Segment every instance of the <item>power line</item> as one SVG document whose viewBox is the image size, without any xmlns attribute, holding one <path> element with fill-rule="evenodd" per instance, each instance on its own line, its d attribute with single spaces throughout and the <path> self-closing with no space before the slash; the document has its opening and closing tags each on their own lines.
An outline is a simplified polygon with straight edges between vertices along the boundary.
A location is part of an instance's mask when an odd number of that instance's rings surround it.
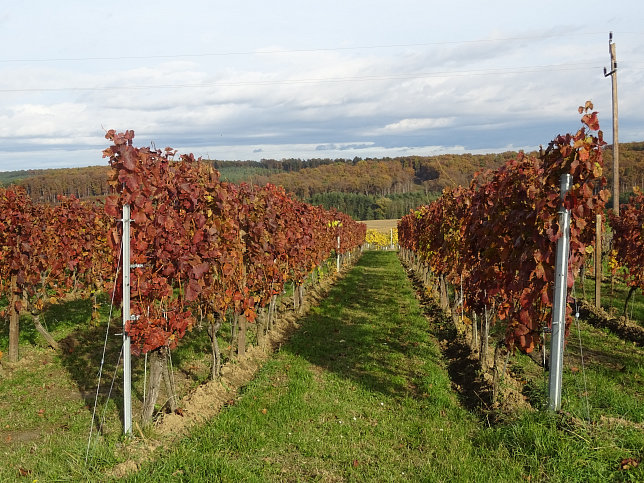
<svg viewBox="0 0 644 483">
<path fill-rule="evenodd" d="M 192 84 L 121 85 L 109 86 L 33 88 L 0 89 L 3 93 L 38 92 L 91 91 L 132 90 L 163 89 L 201 88 L 216 87 L 232 87 L 282 85 L 353 82 L 380 81 L 390 80 L 476 76 L 522 74 L 549 71 L 563 71 L 601 69 L 601 65 L 591 62 L 570 64 L 554 64 L 538 66 L 520 67 L 478 70 L 430 72 L 388 75 L 356 76 L 319 78 L 284 79 L 228 82 L 219 82 Z"/>
<path fill-rule="evenodd" d="M 538 40 L 556 38 L 604 35 L 606 32 L 581 32 L 579 33 L 532 35 L 534 36 L 503 37 L 495 38 L 415 43 L 387 44 L 359 46 L 300 49 L 284 49 L 266 50 L 189 53 L 154 55 L 124 56 L 99 56 L 77 57 L 43 58 L 21 59 L 0 59 L 0 63 L 27 63 L 101 61 L 136 60 L 191 58 L 229 56 L 269 55 L 324 52 L 382 49 L 391 48 L 426 47 L 433 46 L 467 44 L 503 42 L 526 40 Z"/>
</svg>

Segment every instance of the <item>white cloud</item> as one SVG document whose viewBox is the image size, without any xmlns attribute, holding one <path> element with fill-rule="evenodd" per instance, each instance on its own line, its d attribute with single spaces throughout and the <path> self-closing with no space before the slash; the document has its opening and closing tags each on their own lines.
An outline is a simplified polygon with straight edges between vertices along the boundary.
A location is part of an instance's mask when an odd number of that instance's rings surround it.
<svg viewBox="0 0 644 483">
<path fill-rule="evenodd" d="M 610 80 L 604 79 L 600 68 L 608 63 L 607 35 L 599 30 L 615 30 L 620 58 L 620 129 L 623 141 L 642 139 L 643 114 L 639 106 L 644 90 L 643 36 L 618 32 L 639 32 L 637 2 L 620 2 L 614 17 L 597 19 L 591 31 L 575 7 L 547 0 L 536 10 L 506 0 L 493 3 L 497 9 L 471 1 L 457 5 L 416 0 L 335 2 L 302 6 L 293 0 L 274 3 L 250 2 L 219 9 L 211 2 L 195 0 L 191 8 L 164 0 L 155 1 L 155 8 L 121 0 L 80 9 L 74 2 L 58 4 L 34 0 L 34 9 L 14 0 L 0 19 L 11 18 L 0 31 L 0 41 L 12 47 L 0 62 L 0 169 L 59 159 L 62 166 L 100 160 L 100 150 L 105 146 L 104 129 L 134 129 L 142 144 L 207 147 L 223 158 L 334 156 L 372 156 L 465 148 L 494 150 L 499 146 L 545 144 L 557 133 L 579 127 L 576 106 L 591 98 L 596 104 L 603 127 L 610 124 Z M 114 13 L 126 8 L 135 22 L 121 30 Z M 586 11 L 605 7 L 597 0 L 588 0 Z M 21 42 L 14 41 L 25 31 L 34 33 Z M 548 13 L 555 7 L 564 25 Z"/>
<path fill-rule="evenodd" d="M 388 124 L 381 129 L 376 131 L 382 133 L 392 133 L 390 134 L 404 133 L 412 131 L 421 131 L 430 129 L 447 127 L 454 124 L 456 118 L 452 117 L 448 117 L 444 118 L 409 118 L 403 119 L 397 122 Z"/>
</svg>

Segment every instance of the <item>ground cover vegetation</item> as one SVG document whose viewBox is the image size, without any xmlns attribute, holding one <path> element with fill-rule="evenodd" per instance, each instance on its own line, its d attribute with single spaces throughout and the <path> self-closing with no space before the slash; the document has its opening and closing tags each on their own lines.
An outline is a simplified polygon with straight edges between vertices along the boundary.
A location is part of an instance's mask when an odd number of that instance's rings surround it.
<svg viewBox="0 0 644 483">
<path fill-rule="evenodd" d="M 452 320 L 431 312 L 433 306 L 421 305 L 394 252 L 366 252 L 353 270 L 337 284 L 325 300 L 301 321 L 300 329 L 217 419 L 195 430 L 168 453 L 164 451 L 129 479 L 133 481 L 160 481 L 173 478 L 271 481 L 318 479 L 328 481 L 360 480 L 489 481 L 575 481 L 636 480 L 642 469 L 632 467 L 639 458 L 644 437 L 642 433 L 642 393 L 629 381 L 642 379 L 642 350 L 628 344 L 615 351 L 615 337 L 583 325 L 584 349 L 593 355 L 586 360 L 588 402 L 581 396 L 578 351 L 571 349 L 564 382 L 566 411 L 559 414 L 533 410 L 544 403 L 544 393 L 539 391 L 544 376 L 531 358 L 518 356 L 512 370 L 523 380 L 530 406 L 510 405 L 493 425 L 480 409 L 466 407 L 465 395 L 455 388 L 452 363 L 441 348 L 439 337 Z M 615 381 L 621 362 L 628 365 L 627 373 Z"/>
<path fill-rule="evenodd" d="M 110 313 L 109 301 L 104 294 L 99 296 L 99 317 L 94 317 L 93 299 L 79 299 L 48 306 L 43 312 L 42 321 L 59 345 L 59 350 L 53 350 L 45 339 L 23 315 L 24 326 L 20 333 L 21 359 L 14 364 L 0 357 L 0 410 L 0 451 L 10 464 L 0 466 L 0 481 L 13 481 L 21 476 L 29 476 L 34 479 L 73 481 L 96 481 L 96 472 L 106 473 L 101 479 L 109 479 L 109 469 L 133 457 L 135 445 L 124 445 L 122 421 L 123 400 L 121 352 L 121 320 Z M 245 356 L 239 356 L 230 322 L 224 323 L 216 336 L 222 349 L 220 375 L 212 382 L 211 339 L 206 322 L 197 325 L 171 354 L 172 394 L 165 386 L 160 389 L 160 402 L 155 406 L 156 435 L 159 421 L 173 416 L 179 420 L 163 426 L 165 432 L 174 435 L 210 414 L 192 394 L 199 388 L 215 385 L 208 395 L 206 404 L 214 410 L 235 396 L 236 387 L 250 379 L 253 371 L 294 327 L 295 320 L 323 295 L 336 276 L 335 259 L 315 277 L 307 281 L 302 305 L 294 310 L 292 286 L 276 298 L 273 331 L 264 339 L 264 347 L 260 348 L 255 331 L 249 331 Z M 150 359 L 142 356 L 132 358 L 133 408 L 136 438 L 143 440 L 151 431 L 141 420 Z M 178 412 L 169 415 L 163 409 L 170 397 L 176 397 Z M 7 350 L 8 330 L 4 326 L 0 336 L 0 348 Z M 102 385 L 97 386 L 100 370 L 103 374 Z M 108 323 L 111 331 L 105 334 Z"/>
<path fill-rule="evenodd" d="M 4 442 L 18 451 L 12 456 L 35 453 L 41 440 L 47 441 L 38 456 L 49 451 L 48 442 L 62 442 L 75 420 L 65 420 L 66 411 L 81 418 L 91 409 L 91 426 L 97 430 L 88 447 L 105 438 L 97 453 L 118 441 L 120 404 L 114 402 L 126 396 L 117 390 L 112 398 L 92 408 L 92 398 L 112 393 L 109 381 L 100 388 L 91 376 L 111 368 L 102 364 L 101 342 L 110 352 L 114 372 L 117 368 L 123 327 L 113 316 L 113 301 L 119 302 L 123 285 L 118 277 L 121 253 L 121 207 L 127 203 L 134 223 L 131 242 L 132 282 L 131 318 L 124 327 L 131 339 L 133 355 L 145 355 L 141 374 L 141 357 L 135 377 L 134 406 L 144 428 L 166 411 L 194 420 L 191 409 L 178 407 L 177 379 L 182 379 L 182 393 L 204 377 L 201 364 L 190 364 L 190 359 L 207 360 L 206 376 L 227 387 L 239 378 L 223 364 L 234 359 L 249 365 L 264 354 L 280 334 L 279 316 L 287 306 L 299 313 L 307 308 L 306 294 L 315 295 L 335 271 L 356 259 L 366 228 L 342 213 L 327 211 L 296 201 L 274 186 L 231 185 L 220 182 L 216 171 L 188 155 L 174 161 L 172 150 L 154 151 L 132 147 L 132 131 L 122 134 L 108 133 L 114 144 L 105 151 L 113 166 L 110 183 L 118 192 L 107 199 L 105 206 L 84 203 L 75 198 L 59 199 L 56 205 L 33 202 L 22 187 L 11 187 L 0 191 L 1 256 L 0 261 L 0 308 L 8 321 L 0 338 L 0 368 L 7 376 L 3 402 L 10 417 L 2 427 Z M 21 464 L 7 469 L 17 475 L 45 472 L 46 461 L 25 456 Z M 60 374 L 54 369 L 34 379 L 39 384 L 34 398 L 25 384 L 30 372 L 54 362 L 67 370 Z M 73 479 L 84 474 L 76 452 L 71 460 L 61 459 L 54 463 L 55 471 L 70 471 Z M 42 351 L 25 349 L 24 341 L 36 343 L 40 336 L 55 353 L 40 357 Z M 47 402 L 61 391 L 68 398 L 52 410 Z M 89 318 L 75 318 L 65 312 L 90 310 Z M 194 331 L 202 336 L 190 339 L 185 350 L 178 343 Z M 184 378 L 175 378 L 174 364 L 187 373 Z M 25 418 L 13 416 L 17 408 L 26 407 Z M 97 325 L 110 326 L 102 338 Z M 24 441 L 33 444 L 25 453 Z M 112 415 L 109 423 L 100 413 Z"/>
<path fill-rule="evenodd" d="M 12 370 L 20 361 L 20 327 L 27 318 L 52 349 L 94 355 L 99 348 L 85 337 L 56 339 L 48 329 L 49 311 L 58 305 L 90 299 L 94 324 L 100 319 L 101 298 L 108 293 L 118 305 L 124 285 L 120 278 L 121 237 L 127 203 L 134 227 L 130 241 L 132 269 L 130 318 L 124 324 L 135 355 L 150 355 L 149 371 L 144 371 L 141 412 L 144 427 L 162 410 L 177 411 L 175 379 L 172 374 L 172 351 L 192 329 L 205 327 L 209 337 L 210 378 L 219 378 L 225 358 L 244 357 L 249 344 L 263 348 L 272 340 L 280 295 L 289 291 L 295 310 L 302 311 L 307 287 L 317 287 L 334 264 L 336 271 L 356 257 L 364 238 L 365 226 L 336 211 L 329 211 L 301 203 L 274 186 L 236 185 L 219 181 L 217 171 L 188 155 L 174 159 L 176 152 L 134 148 L 132 131 L 120 134 L 110 131 L 107 136 L 113 143 L 104 153 L 112 165 L 109 183 L 116 193 L 107 198 L 105 206 L 60 197 L 55 205 L 33 202 L 22 187 L 0 188 L 0 291 L 7 335 L 3 355 Z M 164 384 L 166 393 L 157 405 Z M 87 386 L 79 387 L 84 399 Z M 228 339 L 221 345 L 220 332 Z M 9 433 L 7 442 L 17 439 Z"/>
<path fill-rule="evenodd" d="M 641 453 L 644 442 L 641 383 L 644 357 L 643 349 L 581 323 L 582 351 L 576 343 L 576 330 L 568 344 L 564 377 L 564 412 L 556 414 L 545 411 L 544 371 L 532 358 L 517 353 L 511 360 L 500 386 L 510 385 L 510 378 L 520 381 L 525 404 L 483 404 L 484 391 L 458 372 L 469 374 L 462 360 L 454 362 L 445 337 L 455 341 L 460 338 L 451 317 L 439 310 L 425 292 L 415 293 L 394 252 L 365 252 L 359 262 L 299 324 L 291 338 L 240 393 L 225 393 L 222 412 L 209 423 L 194 426 L 185 440 L 163 446 L 162 426 L 136 433 L 133 442 L 120 440 L 119 393 L 108 405 L 101 441 L 92 446 L 88 467 L 84 463 L 94 381 L 88 363 L 96 370 L 101 335 L 88 324 L 93 309 L 87 300 L 55 306 L 46 317 L 56 338 L 69 341 L 67 352 L 53 352 L 37 331 L 22 331 L 25 356 L 16 367 L 2 366 L 3 403 L 0 444 L 8 461 L 16 462 L 0 470 L 2 479 L 15 479 L 21 472 L 32 478 L 67 480 L 126 478 L 135 481 L 210 480 L 218 477 L 225 481 L 305 479 L 341 480 L 408 479 L 440 480 L 515 481 L 526 478 L 536 481 L 637 481 L 641 476 Z M 191 388 L 210 379 L 206 328 L 189 333 L 173 355 L 178 386 Z M 142 358 L 135 362 L 135 387 L 142 391 Z M 119 340 L 111 345 L 112 356 L 118 352 Z M 471 390 L 479 390 L 480 398 L 467 393 Z M 223 333 L 222 345 L 230 339 Z M 292 294 L 285 294 L 290 306 Z"/>
</svg>

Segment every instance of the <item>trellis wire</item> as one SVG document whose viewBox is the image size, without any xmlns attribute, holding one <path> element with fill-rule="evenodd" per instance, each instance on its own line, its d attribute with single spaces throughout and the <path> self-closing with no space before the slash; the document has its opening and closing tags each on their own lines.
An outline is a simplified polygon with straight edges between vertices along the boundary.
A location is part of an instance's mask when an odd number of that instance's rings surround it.
<svg viewBox="0 0 644 483">
<path fill-rule="evenodd" d="M 586 415 L 589 422 L 590 422 L 590 412 L 588 392 L 587 385 L 587 380 L 585 372 L 585 364 L 583 350 L 583 346 L 581 336 L 581 330 L 579 318 L 579 307 L 578 300 L 576 294 L 576 286 L 574 282 L 573 283 L 572 290 L 573 294 L 573 298 L 575 306 L 575 317 L 577 328 L 579 344 L 580 356 L 584 389 L 583 395 L 585 400 L 586 411 Z"/>
<path fill-rule="evenodd" d="M 145 352 L 144 357 L 144 368 L 143 389 L 143 401 L 147 400 L 146 399 L 146 392 L 147 372 L 147 364 L 148 354 L 149 353 Z M 147 308 L 147 315 L 149 318 L 150 309 L 149 305 Z"/>
<path fill-rule="evenodd" d="M 99 427 L 101 431 L 105 422 L 107 409 L 110 398 L 111 400 L 111 395 L 113 390 L 116 379 L 117 372 L 120 366 L 121 360 L 123 353 L 123 347 L 121 347 L 115 368 L 112 378 L 110 386 L 103 411 L 101 418 L 101 423 Z"/>
<path fill-rule="evenodd" d="M 105 360 L 106 348 L 109 335 L 109 330 L 113 312 L 116 289 L 117 284 L 114 283 L 110 306 L 110 308 L 106 330 L 102 355 L 98 373 L 98 380 L 93 409 L 90 430 L 85 458 L 85 464 L 87 464 L 93 431 L 94 423 L 98 401 L 103 369 Z M 117 280 L 120 269 L 120 264 L 122 252 L 122 245 L 119 253 L 117 267 L 114 280 Z M 117 363 L 117 368 L 120 361 L 121 354 L 119 355 L 119 360 Z M 108 402 L 109 400 L 109 394 L 108 396 Z"/>
</svg>

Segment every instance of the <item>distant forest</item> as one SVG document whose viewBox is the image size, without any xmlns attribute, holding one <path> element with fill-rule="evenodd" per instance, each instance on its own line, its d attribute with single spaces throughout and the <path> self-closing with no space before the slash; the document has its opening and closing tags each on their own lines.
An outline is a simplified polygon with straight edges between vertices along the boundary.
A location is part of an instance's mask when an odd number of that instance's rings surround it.
<svg viewBox="0 0 644 483">
<path fill-rule="evenodd" d="M 236 183 L 245 182 L 280 185 L 300 199 L 327 208 L 334 207 L 360 220 L 398 218 L 418 206 L 436 198 L 445 187 L 468 184 L 477 171 L 495 168 L 517 155 L 516 151 L 495 154 L 475 155 L 471 154 L 397 157 L 393 158 L 315 159 L 306 160 L 296 159 L 249 161 L 231 161 L 205 160 L 220 172 L 222 180 Z M 58 195 L 72 195 L 87 199 L 101 199 L 110 192 L 107 182 L 107 166 L 77 168 L 0 172 L 0 185 L 17 184 L 23 185 L 34 200 L 55 203 Z M 644 142 L 620 144 L 620 198 L 625 201 L 635 185 L 644 190 Z M 607 145 L 604 153 L 605 175 L 610 181 L 612 173 L 612 147 Z"/>
</svg>

